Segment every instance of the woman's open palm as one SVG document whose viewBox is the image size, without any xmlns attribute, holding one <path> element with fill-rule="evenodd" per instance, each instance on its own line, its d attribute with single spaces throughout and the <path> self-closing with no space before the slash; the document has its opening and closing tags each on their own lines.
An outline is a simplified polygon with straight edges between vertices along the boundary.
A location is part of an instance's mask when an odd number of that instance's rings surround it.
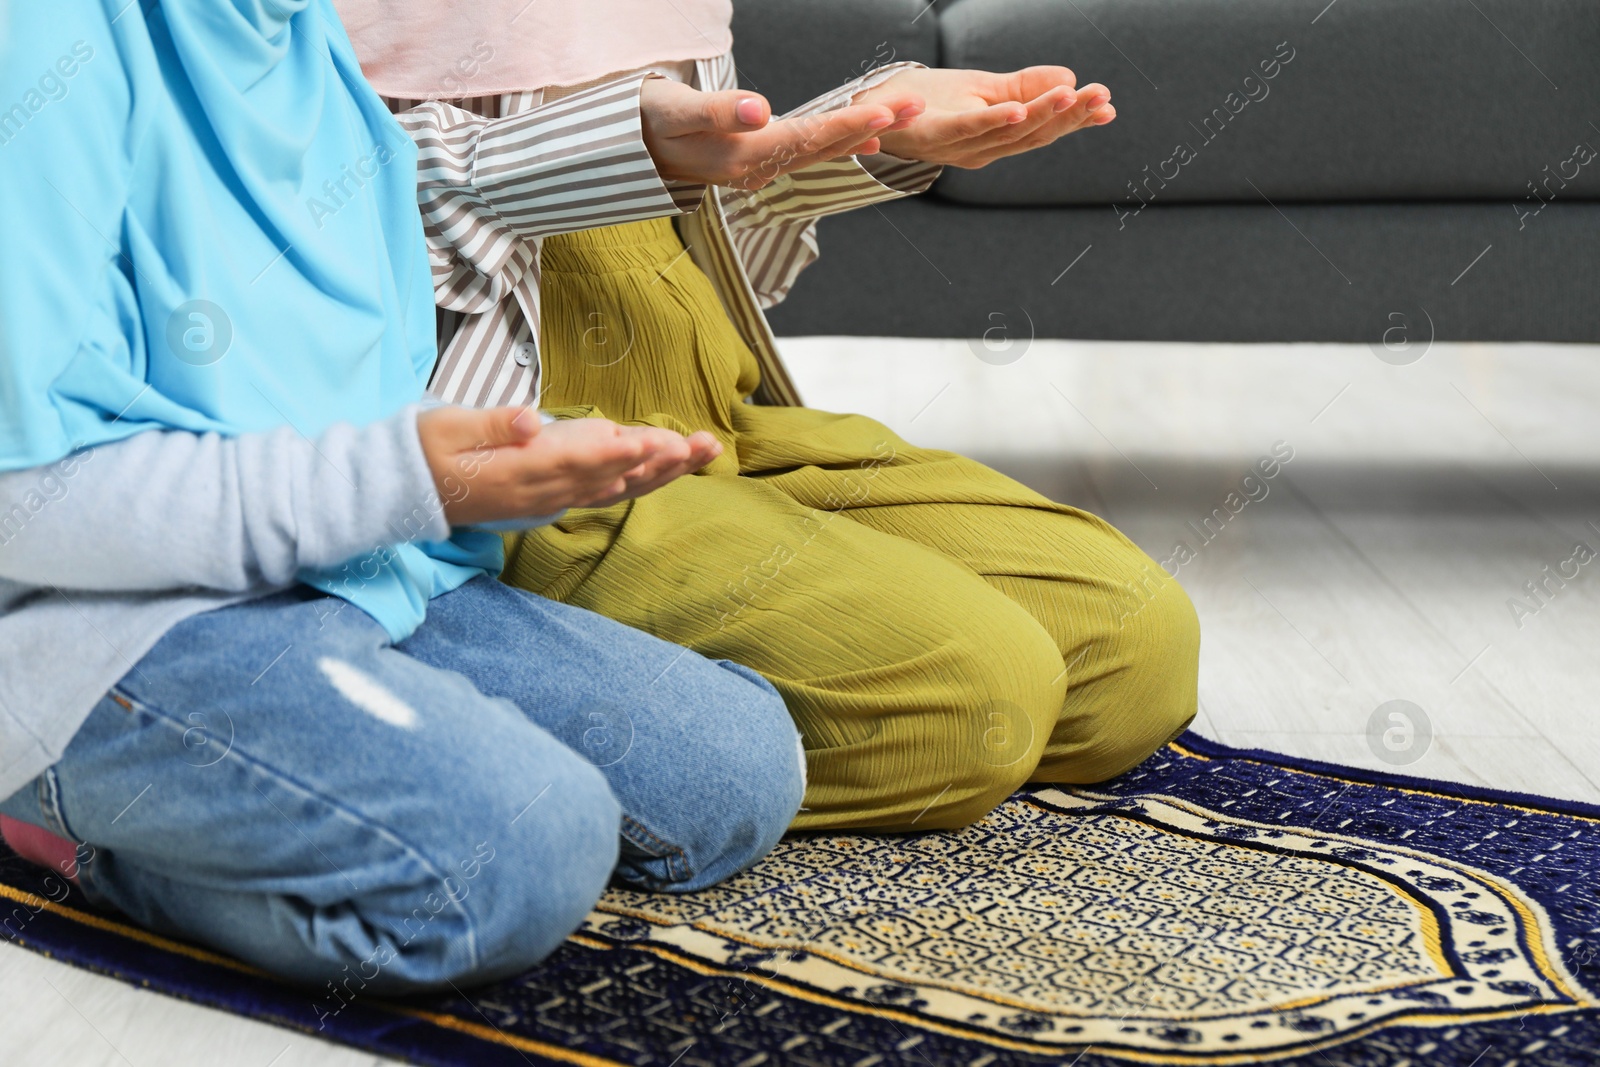
<svg viewBox="0 0 1600 1067">
<path fill-rule="evenodd" d="M 1116 115 L 1107 87 L 1097 82 L 1078 88 L 1075 75 L 1068 67 L 1036 66 L 1008 73 L 953 69 L 908 69 L 853 98 L 857 105 L 915 96 L 924 103 L 924 111 L 902 127 L 879 134 L 881 150 L 898 157 L 975 169 L 1001 158 L 1041 147 L 1077 130 L 1109 123 Z"/>
<path fill-rule="evenodd" d="M 820 114 L 773 120 L 768 102 L 762 96 L 741 90 L 704 92 L 662 78 L 645 80 L 641 90 L 641 116 L 645 144 L 663 178 L 749 189 L 760 189 L 783 174 L 817 163 L 858 153 L 877 152 L 879 135 L 897 127 L 917 111 L 915 98 L 907 92 L 879 94 L 872 103 L 859 103 Z"/>
</svg>

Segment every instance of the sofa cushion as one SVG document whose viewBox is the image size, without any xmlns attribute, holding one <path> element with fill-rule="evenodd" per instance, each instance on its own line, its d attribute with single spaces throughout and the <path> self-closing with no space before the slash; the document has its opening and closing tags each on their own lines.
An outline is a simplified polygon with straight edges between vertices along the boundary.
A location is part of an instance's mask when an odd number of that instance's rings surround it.
<svg viewBox="0 0 1600 1067">
<path fill-rule="evenodd" d="M 1493 199 L 1527 201 L 1530 209 L 1549 199 L 1600 198 L 1600 9 L 1590 0 L 1036 0 L 953 0 L 939 5 L 940 55 L 945 66 L 1006 70 L 1038 63 L 1060 63 L 1111 88 L 1119 116 L 1112 126 L 1069 136 L 1051 147 L 977 171 L 948 171 L 936 187 L 939 196 L 961 202 L 999 205 L 1225 201 Z M 789 1 L 789 19 L 831 5 Z"/>
<path fill-rule="evenodd" d="M 933 66 L 938 64 L 938 18 L 928 0 L 735 0 L 733 17 L 734 51 L 742 86 L 764 94 L 780 114 L 885 63 L 909 59 Z"/>
</svg>

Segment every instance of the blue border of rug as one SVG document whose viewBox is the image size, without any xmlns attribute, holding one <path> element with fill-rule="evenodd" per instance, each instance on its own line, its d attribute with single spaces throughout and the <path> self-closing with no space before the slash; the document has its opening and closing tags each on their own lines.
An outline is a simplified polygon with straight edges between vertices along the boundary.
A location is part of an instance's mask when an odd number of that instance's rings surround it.
<svg viewBox="0 0 1600 1067">
<path fill-rule="evenodd" d="M 371 1053 L 434 1067 L 575 1063 L 627 1067 L 738 1063 L 749 1049 L 729 1046 L 722 1055 L 713 1041 L 685 1059 L 686 1049 L 670 1049 L 617 1040 L 621 1032 L 600 1033 L 628 1016 L 626 1003 L 596 1023 L 596 1037 L 581 1029 L 562 1033 L 508 1035 L 494 1020 L 494 987 L 461 995 L 388 1002 L 353 1001 L 334 1016 L 320 1018 L 313 995 L 204 952 L 125 929 L 116 916 L 95 914 L 74 891 L 66 896 L 48 874 L 0 850 L 0 886 L 61 901 L 47 909 L 5 900 L 12 916 L 3 923 L 7 939 L 51 958 L 172 996 L 323 1037 Z M 1566 1067 L 1600 1064 L 1600 1010 L 1586 1009 L 1442 1029 L 1396 1026 L 1326 1049 L 1269 1061 L 1282 1067 Z M 1178 752 L 1163 752 L 1122 778 L 1093 788 L 1102 796 L 1160 791 L 1152 777 L 1190 753 L 1211 761 L 1235 761 L 1440 798 L 1511 807 L 1537 816 L 1576 817 L 1595 821 L 1600 839 L 1600 806 L 1341 766 L 1254 749 L 1237 749 L 1187 733 L 1177 742 Z M 982 1061 L 1027 1067 L 1128 1067 L 1129 1059 L 1086 1050 L 1076 1058 L 999 1049 L 975 1037 L 916 1028 L 914 1005 L 906 1005 L 894 1017 L 866 1015 L 834 1035 L 837 1058 L 806 1056 L 792 1062 L 843 1064 L 854 1051 L 875 1055 L 881 1067 L 938 1067 Z M 598 949 L 570 941 L 540 967 L 517 981 L 545 991 L 580 988 L 630 965 L 628 953 L 646 954 L 621 941 Z M 718 1025 L 705 1006 L 725 997 L 734 1002 L 749 986 L 734 972 L 719 976 L 656 954 L 647 957 L 663 970 L 658 981 L 695 990 L 680 1006 L 680 1026 Z M 1591 994 L 1600 993 L 1600 942 L 1585 936 L 1600 933 L 1600 906 L 1573 898 L 1555 925 L 1565 938 L 1583 927 L 1566 965 Z M 822 1026 L 841 1012 L 795 997 L 779 998 L 789 1027 Z M 1472 861 L 1494 872 L 1495 849 L 1487 849 Z M 918 1041 L 907 1042 L 907 1028 L 917 1029 Z M 1586 898 L 1600 901 L 1592 880 Z"/>
<path fill-rule="evenodd" d="M 1192 732 L 1186 732 L 1176 741 L 1181 747 L 1206 757 L 1218 759 L 1249 759 L 1348 781 L 1448 795 L 1464 799 L 1533 807 L 1549 813 L 1600 819 L 1600 806 L 1534 795 L 1366 769 L 1291 756 L 1266 750 L 1235 748 L 1205 738 Z"/>
</svg>

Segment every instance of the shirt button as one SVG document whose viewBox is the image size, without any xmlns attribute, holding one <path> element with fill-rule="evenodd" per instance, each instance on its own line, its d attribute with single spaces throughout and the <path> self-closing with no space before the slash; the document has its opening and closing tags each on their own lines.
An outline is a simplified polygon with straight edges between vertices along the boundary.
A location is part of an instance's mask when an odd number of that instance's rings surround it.
<svg viewBox="0 0 1600 1067">
<path fill-rule="evenodd" d="M 519 366 L 527 367 L 531 364 L 536 354 L 536 346 L 531 342 L 523 342 L 516 345 L 513 352 L 513 358 Z"/>
</svg>

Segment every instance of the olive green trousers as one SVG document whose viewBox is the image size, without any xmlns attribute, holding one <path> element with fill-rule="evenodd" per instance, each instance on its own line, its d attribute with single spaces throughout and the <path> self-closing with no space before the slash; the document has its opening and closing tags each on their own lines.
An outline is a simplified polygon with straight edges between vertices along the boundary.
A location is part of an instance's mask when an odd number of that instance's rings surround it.
<svg viewBox="0 0 1600 1067">
<path fill-rule="evenodd" d="M 808 787 L 795 829 L 931 829 L 961 826 L 981 817 L 1023 782 L 1094 783 L 1127 771 L 1183 730 L 1196 712 L 1198 626 L 1191 604 L 1176 582 L 1118 531 L 1092 514 L 1054 502 L 969 458 L 913 446 L 868 417 L 743 403 L 757 383 L 756 362 L 665 219 L 549 238 L 542 253 L 543 406 L 561 416 L 589 415 L 716 434 L 726 451 L 706 470 L 614 508 L 573 510 L 555 524 L 509 539 L 505 581 L 605 615 L 712 657 L 734 660 L 758 670 L 780 690 L 800 730 L 808 759 Z"/>
</svg>

